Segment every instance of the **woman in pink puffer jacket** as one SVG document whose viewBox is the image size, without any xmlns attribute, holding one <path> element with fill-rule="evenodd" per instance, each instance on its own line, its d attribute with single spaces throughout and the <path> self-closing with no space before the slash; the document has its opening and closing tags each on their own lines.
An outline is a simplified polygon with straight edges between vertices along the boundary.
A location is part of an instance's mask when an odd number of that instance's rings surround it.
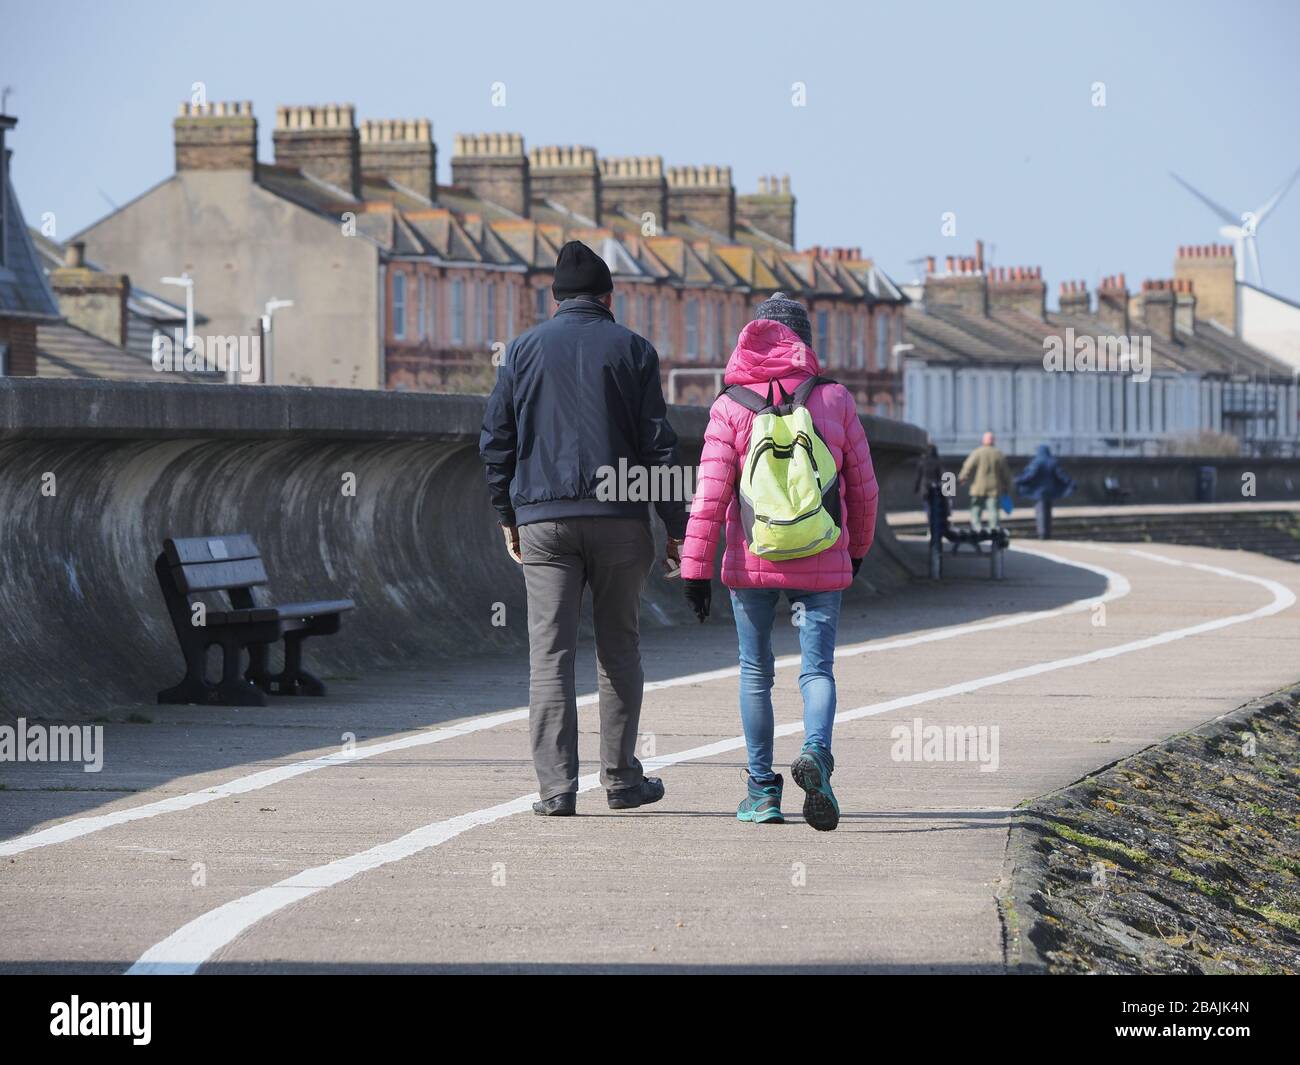
<svg viewBox="0 0 1300 1065">
<path fill-rule="evenodd" d="M 839 807 L 829 783 L 834 764 L 830 748 L 836 700 L 833 661 L 842 590 L 849 586 L 872 543 L 879 494 L 867 440 L 849 391 L 836 382 L 815 387 L 806 406 L 839 471 L 842 522 L 840 538 L 829 548 L 805 558 L 777 562 L 756 557 L 747 550 L 736 487 L 749 445 L 753 412 L 726 395 L 719 396 L 711 410 L 681 562 L 686 594 L 701 621 L 708 617 L 715 554 L 725 524 L 726 535 L 721 580 L 730 589 L 739 640 L 741 713 L 748 751 L 748 788 L 736 814 L 739 820 L 758 823 L 779 822 L 783 778 L 772 770 L 774 723 L 771 696 L 774 673 L 772 630 L 780 592 L 786 592 L 799 633 L 802 653 L 800 687 L 804 705 L 805 743 L 790 772 L 805 794 L 803 816 L 816 830 L 830 831 L 838 825 Z M 744 328 L 725 371 L 726 385 L 742 385 L 765 397 L 774 380 L 792 395 L 802 381 L 821 372 L 811 345 L 811 328 L 804 306 L 778 292 L 758 308 L 755 319 Z"/>
</svg>

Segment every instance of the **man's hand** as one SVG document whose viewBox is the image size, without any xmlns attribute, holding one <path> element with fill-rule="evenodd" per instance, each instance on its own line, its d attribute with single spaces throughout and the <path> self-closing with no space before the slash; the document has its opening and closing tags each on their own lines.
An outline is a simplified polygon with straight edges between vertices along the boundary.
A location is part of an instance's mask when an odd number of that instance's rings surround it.
<svg viewBox="0 0 1300 1065">
<path fill-rule="evenodd" d="M 666 542 L 665 556 L 661 563 L 666 577 L 670 579 L 677 578 L 680 574 L 680 551 L 683 541 L 668 538 Z"/>
<path fill-rule="evenodd" d="M 502 530 L 510 557 L 517 563 L 522 564 L 523 561 L 520 548 L 520 541 L 518 527 L 511 525 L 501 525 Z"/>
</svg>

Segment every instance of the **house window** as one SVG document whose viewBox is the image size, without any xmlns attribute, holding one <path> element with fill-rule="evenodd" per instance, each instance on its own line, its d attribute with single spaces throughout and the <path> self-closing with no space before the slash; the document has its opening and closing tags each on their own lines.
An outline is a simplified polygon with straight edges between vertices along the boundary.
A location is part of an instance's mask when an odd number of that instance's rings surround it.
<svg viewBox="0 0 1300 1065">
<path fill-rule="evenodd" d="M 866 331 L 863 320 L 855 317 L 854 342 L 854 357 L 855 365 L 859 368 L 865 368 L 865 335 Z"/>
<path fill-rule="evenodd" d="M 417 274 L 414 279 L 417 291 L 418 311 L 418 335 L 422 340 L 428 337 L 427 324 L 426 286 L 422 282 L 422 278 Z"/>
<path fill-rule="evenodd" d="M 485 317 L 486 323 L 485 339 L 495 339 L 497 326 L 496 319 L 496 293 L 497 287 L 496 282 L 487 282 Z"/>
<path fill-rule="evenodd" d="M 891 369 L 889 362 L 889 318 L 881 313 L 877 318 L 877 345 L 876 358 L 878 369 Z"/>
<path fill-rule="evenodd" d="M 535 290 L 536 303 L 535 308 L 537 322 L 544 321 L 549 317 L 549 302 L 547 289 L 540 287 Z"/>
<path fill-rule="evenodd" d="M 393 315 L 393 334 L 396 339 L 404 339 L 406 335 L 406 318 L 407 286 L 405 273 L 398 272 L 393 274 L 393 291 L 392 295 Z"/>
<path fill-rule="evenodd" d="M 687 360 L 693 361 L 697 359 L 699 354 L 699 300 L 689 298 L 686 302 L 685 315 L 685 356 Z"/>
<path fill-rule="evenodd" d="M 506 284 L 506 317 L 505 340 L 513 338 L 515 328 L 516 308 L 516 288 L 514 284 Z"/>
<path fill-rule="evenodd" d="M 438 336 L 438 317 L 437 310 L 438 290 L 436 278 L 431 276 L 427 282 L 427 301 L 429 322 L 428 327 L 428 336 L 436 343 Z"/>
<path fill-rule="evenodd" d="M 715 316 L 716 322 L 716 334 L 714 351 L 715 361 L 724 357 L 726 349 L 726 337 L 725 306 L 719 305 L 716 310 Z"/>
<path fill-rule="evenodd" d="M 615 297 L 615 318 L 621 323 L 627 324 L 627 303 L 626 296 L 619 292 Z"/>
<path fill-rule="evenodd" d="M 457 278 L 452 282 L 451 295 L 451 341 L 453 345 L 462 345 L 465 340 L 465 306 L 464 283 L 463 279 Z"/>
<path fill-rule="evenodd" d="M 824 310 L 816 311 L 816 351 L 819 355 L 828 353 L 827 345 L 828 341 L 828 312 Z"/>
<path fill-rule="evenodd" d="M 660 351 L 666 355 L 671 355 L 673 346 L 672 333 L 672 323 L 670 319 L 670 308 L 667 298 L 661 296 L 657 302 L 657 316 L 656 327 Z"/>
</svg>

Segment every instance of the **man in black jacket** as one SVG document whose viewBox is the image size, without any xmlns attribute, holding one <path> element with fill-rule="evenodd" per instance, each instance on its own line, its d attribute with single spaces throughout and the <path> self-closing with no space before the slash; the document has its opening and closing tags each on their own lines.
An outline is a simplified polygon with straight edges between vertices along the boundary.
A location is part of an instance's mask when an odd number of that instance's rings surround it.
<svg viewBox="0 0 1300 1065">
<path fill-rule="evenodd" d="M 552 291 L 559 305 L 555 316 L 520 335 L 510 345 L 488 404 L 479 445 L 490 491 L 511 556 L 523 565 L 528 598 L 530 655 L 530 732 L 540 797 L 533 810 L 540 815 L 573 815 L 578 784 L 578 735 L 574 666 L 583 586 L 591 586 L 598 667 L 602 779 L 610 809 L 629 809 L 658 801 L 665 794 L 661 780 L 645 776 L 635 752 L 643 690 L 639 643 L 639 598 L 655 554 L 646 498 L 632 486 L 674 481 L 650 475 L 676 462 L 676 436 L 667 420 L 656 351 L 646 339 L 616 323 L 611 312 L 612 279 L 606 264 L 582 242 L 570 241 L 559 252 Z M 685 500 L 679 497 L 654 501 L 668 534 L 666 570 L 676 566 L 687 518 Z M 638 468 L 648 476 L 630 479 L 625 473 Z"/>
</svg>

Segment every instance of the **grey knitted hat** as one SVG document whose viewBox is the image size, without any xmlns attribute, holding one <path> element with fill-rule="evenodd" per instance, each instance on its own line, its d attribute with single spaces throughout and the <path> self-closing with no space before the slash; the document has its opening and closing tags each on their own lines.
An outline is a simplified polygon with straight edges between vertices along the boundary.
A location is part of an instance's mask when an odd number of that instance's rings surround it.
<svg viewBox="0 0 1300 1065">
<path fill-rule="evenodd" d="M 805 307 L 800 303 L 787 297 L 783 292 L 777 291 L 768 299 L 759 305 L 754 316 L 756 320 L 761 319 L 777 321 L 794 331 L 808 347 L 812 347 L 812 327 Z"/>
</svg>

